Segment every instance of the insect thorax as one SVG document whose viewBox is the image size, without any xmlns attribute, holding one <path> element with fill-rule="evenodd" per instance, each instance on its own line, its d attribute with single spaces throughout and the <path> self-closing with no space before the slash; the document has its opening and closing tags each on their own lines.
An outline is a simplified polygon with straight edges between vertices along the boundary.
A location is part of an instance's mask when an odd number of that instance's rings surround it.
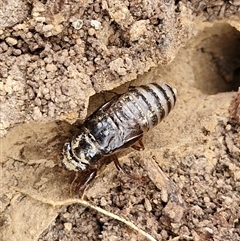
<svg viewBox="0 0 240 241">
<path fill-rule="evenodd" d="M 97 160 L 101 159 L 102 155 L 101 151 L 98 146 L 97 142 L 95 140 L 91 135 L 85 127 L 80 134 L 73 138 L 72 142 L 67 142 L 64 147 L 64 153 L 63 151 L 64 156 L 63 163 L 67 169 L 76 171 L 83 170 L 87 169 L 89 165 L 95 165 Z"/>
</svg>

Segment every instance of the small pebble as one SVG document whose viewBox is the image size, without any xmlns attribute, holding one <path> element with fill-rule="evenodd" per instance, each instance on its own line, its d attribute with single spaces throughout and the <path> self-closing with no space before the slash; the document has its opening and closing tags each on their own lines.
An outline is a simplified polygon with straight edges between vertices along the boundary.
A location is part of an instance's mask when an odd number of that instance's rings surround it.
<svg viewBox="0 0 240 241">
<path fill-rule="evenodd" d="M 226 131 L 230 131 L 231 129 L 231 125 L 229 124 L 225 127 Z"/>
<path fill-rule="evenodd" d="M 84 20 L 78 19 L 73 22 L 72 23 L 72 27 L 77 30 L 81 29 L 83 25 L 83 21 Z"/>
<path fill-rule="evenodd" d="M 72 228 L 72 223 L 68 222 L 64 223 L 64 226 L 65 230 L 70 231 Z"/>
<path fill-rule="evenodd" d="M 95 34 L 95 29 L 94 28 L 90 28 L 88 31 L 88 33 L 91 37 L 92 36 Z"/>
<path fill-rule="evenodd" d="M 95 20 L 91 20 L 91 23 L 90 23 L 92 27 L 93 27 L 97 30 L 99 30 L 101 26 L 101 23 L 99 21 Z"/>
<path fill-rule="evenodd" d="M 152 207 L 150 202 L 148 198 L 145 198 L 145 200 L 144 205 L 147 212 L 151 212 L 152 211 Z"/>
<path fill-rule="evenodd" d="M 50 72 L 54 72 L 57 71 L 57 66 L 53 64 L 47 64 L 46 67 L 46 71 Z"/>
<path fill-rule="evenodd" d="M 11 37 L 7 37 L 6 40 L 7 43 L 12 46 L 16 45 L 18 41 L 14 38 Z"/>
<path fill-rule="evenodd" d="M 100 203 L 101 206 L 103 207 L 107 205 L 107 202 L 105 198 L 103 197 L 102 196 Z"/>
</svg>

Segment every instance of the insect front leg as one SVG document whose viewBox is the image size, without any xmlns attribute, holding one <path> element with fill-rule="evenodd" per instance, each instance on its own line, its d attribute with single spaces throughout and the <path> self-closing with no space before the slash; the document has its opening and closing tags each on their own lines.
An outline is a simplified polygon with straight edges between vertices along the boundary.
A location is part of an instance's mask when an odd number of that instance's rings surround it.
<svg viewBox="0 0 240 241">
<path fill-rule="evenodd" d="M 78 194 L 85 189 L 96 176 L 97 172 L 97 169 L 93 168 L 89 168 L 87 171 L 81 172 L 85 174 L 81 177 L 81 181 L 78 183 L 77 184 L 74 188 L 75 193 Z M 73 186 L 74 182 L 78 179 L 79 175 L 79 172 L 77 172 L 75 177 L 73 181 L 71 186 L 72 186 Z M 73 188 L 71 187 L 71 191 Z"/>
</svg>

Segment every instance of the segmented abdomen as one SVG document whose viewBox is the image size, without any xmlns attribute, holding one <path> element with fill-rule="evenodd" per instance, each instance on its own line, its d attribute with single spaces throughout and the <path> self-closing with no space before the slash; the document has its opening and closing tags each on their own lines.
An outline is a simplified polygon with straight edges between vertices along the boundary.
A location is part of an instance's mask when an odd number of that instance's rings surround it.
<svg viewBox="0 0 240 241">
<path fill-rule="evenodd" d="M 159 123 L 170 111 L 174 107 L 176 100 L 176 90 L 164 83 L 162 84 L 150 84 L 131 88 L 130 90 L 116 99 L 111 100 L 102 107 L 87 119 L 84 126 L 89 130 L 91 134 L 95 139 L 102 151 L 106 154 L 110 153 L 119 148 L 132 144 L 140 138 L 143 134 L 145 132 Z"/>
<path fill-rule="evenodd" d="M 115 105 L 116 110 L 117 109 L 116 105 L 122 106 L 122 115 L 128 117 L 127 114 L 133 118 L 135 118 L 140 127 L 142 131 L 147 131 L 158 124 L 166 116 L 167 116 L 170 111 L 174 106 L 176 101 L 176 90 L 171 87 L 165 83 L 161 84 L 152 83 L 152 84 L 145 85 L 133 88 L 128 92 L 121 96 L 118 101 Z"/>
</svg>

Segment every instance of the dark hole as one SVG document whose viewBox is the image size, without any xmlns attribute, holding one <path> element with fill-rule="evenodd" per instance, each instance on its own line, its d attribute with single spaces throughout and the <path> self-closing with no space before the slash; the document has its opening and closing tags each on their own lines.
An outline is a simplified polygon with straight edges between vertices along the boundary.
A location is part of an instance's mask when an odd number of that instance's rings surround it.
<svg viewBox="0 0 240 241">
<path fill-rule="evenodd" d="M 197 41 L 193 43 L 193 47 L 197 49 L 192 57 L 193 63 L 190 63 L 193 67 L 195 78 L 196 79 L 195 84 L 196 87 L 206 94 L 215 94 L 221 92 L 236 91 L 240 85 L 240 33 L 234 28 L 228 24 L 224 23 L 225 24 L 215 24 L 210 28 L 205 28 L 197 37 Z M 199 44 L 196 44 L 198 40 Z"/>
</svg>

